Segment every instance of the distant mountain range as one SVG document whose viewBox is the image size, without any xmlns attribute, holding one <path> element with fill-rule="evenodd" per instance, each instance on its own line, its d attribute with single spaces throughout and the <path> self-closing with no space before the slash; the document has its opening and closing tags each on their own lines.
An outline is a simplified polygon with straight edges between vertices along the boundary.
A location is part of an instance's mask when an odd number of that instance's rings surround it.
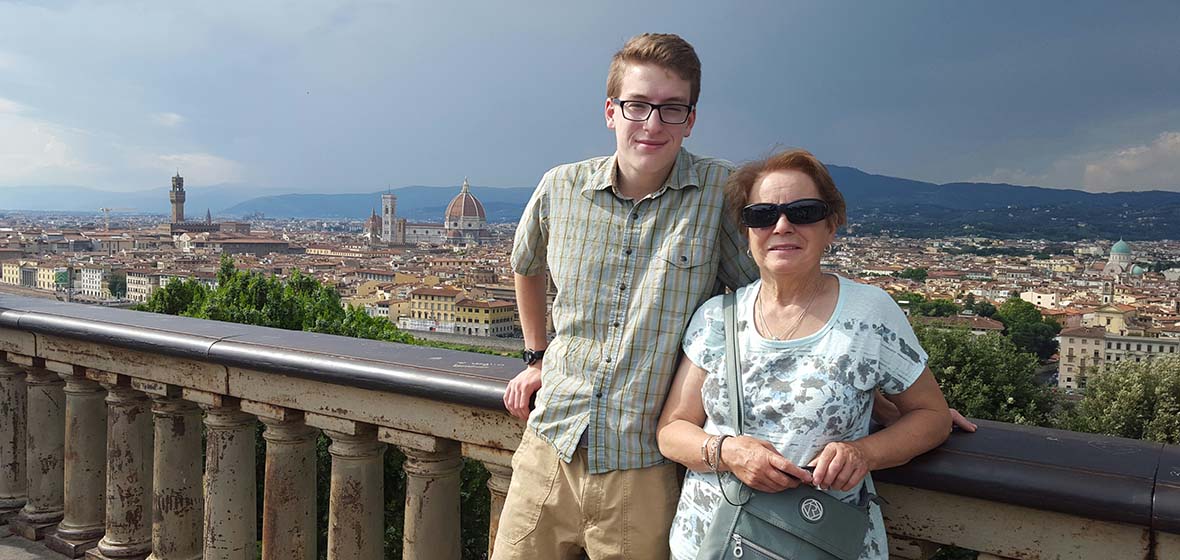
<svg viewBox="0 0 1180 560">
<path fill-rule="evenodd" d="M 1008 238 L 1040 238 L 1063 240 L 1086 238 L 1180 239 L 1180 192 L 1154 191 L 1091 193 L 1078 190 L 988 183 L 960 183 L 938 184 L 866 173 L 853 167 L 828 166 L 848 203 L 851 231 L 912 237 L 963 235 Z M 278 189 L 260 189 L 242 185 L 189 187 L 185 213 L 194 218 L 203 217 L 206 207 L 217 217 L 238 217 L 255 214 L 276 218 L 363 219 L 380 206 L 380 192 L 339 194 L 290 194 Z M 0 189 L 0 209 L 18 210 L 96 212 L 100 207 L 133 208 L 139 213 L 167 214 L 170 209 L 166 188 L 135 192 L 109 192 L 77 187 L 17 187 Z M 391 190 L 398 198 L 398 215 L 413 221 L 439 222 L 448 202 L 458 193 L 459 187 L 407 186 Z M 517 221 L 533 188 L 471 187 L 472 193 L 483 202 L 490 222 Z"/>
</svg>

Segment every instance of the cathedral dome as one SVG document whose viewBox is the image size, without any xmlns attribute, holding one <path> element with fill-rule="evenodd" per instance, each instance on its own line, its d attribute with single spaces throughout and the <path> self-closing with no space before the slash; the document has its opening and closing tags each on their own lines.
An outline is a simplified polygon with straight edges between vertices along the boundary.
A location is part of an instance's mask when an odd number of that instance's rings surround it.
<svg viewBox="0 0 1180 560">
<path fill-rule="evenodd" d="M 486 221 L 486 216 L 484 208 L 481 202 L 470 193 L 469 186 L 467 179 L 465 178 L 460 192 L 449 204 L 445 212 L 444 219 L 446 223 L 459 222 L 465 219 L 473 218 Z"/>
<path fill-rule="evenodd" d="M 1118 254 L 1129 255 L 1132 253 L 1130 245 L 1121 239 L 1113 245 L 1111 249 L 1111 254 Z"/>
</svg>

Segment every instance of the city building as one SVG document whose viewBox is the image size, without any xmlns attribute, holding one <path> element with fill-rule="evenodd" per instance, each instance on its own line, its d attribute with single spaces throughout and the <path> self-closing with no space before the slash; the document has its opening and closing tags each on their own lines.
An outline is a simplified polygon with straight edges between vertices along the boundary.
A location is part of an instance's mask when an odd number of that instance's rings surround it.
<svg viewBox="0 0 1180 560">
<path fill-rule="evenodd" d="M 1020 299 L 1021 299 L 1038 307 L 1044 309 L 1052 309 L 1058 307 L 1058 294 L 1051 292 L 1027 291 L 1020 293 Z"/>
<path fill-rule="evenodd" d="M 75 293 L 95 299 L 108 299 L 111 295 L 109 289 L 109 281 L 111 270 L 110 266 L 86 264 L 76 267 L 75 286 Z"/>
<path fill-rule="evenodd" d="M 397 218 L 397 197 L 391 193 L 381 194 L 380 233 L 379 237 L 380 243 L 387 245 L 415 245 L 419 244 L 463 246 L 486 244 L 490 238 L 485 210 L 482 203 L 471 193 L 469 181 L 465 178 L 460 191 L 449 203 L 444 213 L 442 223 L 412 223 L 403 218 Z M 375 243 L 375 231 L 370 229 L 372 224 L 366 221 L 363 235 L 370 244 Z M 375 214 L 368 219 L 374 220 Z"/>
<path fill-rule="evenodd" d="M 382 209 L 380 219 L 380 241 L 385 244 L 392 245 L 402 245 L 406 244 L 406 219 L 398 219 L 396 215 L 397 197 L 391 193 L 386 193 L 381 196 L 381 205 Z"/>
<path fill-rule="evenodd" d="M 1087 375 L 1100 373 L 1104 365 L 1127 361 L 1141 362 L 1159 355 L 1174 355 L 1180 351 L 1180 337 L 1176 337 L 1170 330 L 1149 329 L 1138 335 L 1112 333 L 1106 328 L 1094 326 L 1063 329 L 1058 337 L 1060 364 L 1057 387 L 1070 390 L 1085 389 Z"/>
<path fill-rule="evenodd" d="M 126 282 L 126 287 L 127 291 L 126 296 L 130 301 L 141 303 L 146 302 L 151 296 L 154 291 L 159 288 L 160 276 L 159 271 L 148 269 L 133 269 L 127 271 Z"/>
<path fill-rule="evenodd" d="M 1094 368 L 1100 368 L 1104 362 L 1104 346 L 1106 331 L 1100 327 L 1077 327 L 1062 330 L 1057 338 L 1059 345 L 1059 356 L 1058 387 L 1067 390 L 1074 390 L 1085 387 L 1085 376 Z"/>
<path fill-rule="evenodd" d="M 0 278 L 5 284 L 14 285 L 19 285 L 21 280 L 21 261 L 17 260 L 3 262 L 0 266 L 2 269 L 2 275 Z"/>
<path fill-rule="evenodd" d="M 64 286 L 68 281 L 68 269 L 64 262 L 45 262 L 38 264 L 36 270 L 36 276 L 35 287 L 38 289 L 52 291 L 56 290 L 59 284 Z"/>
<path fill-rule="evenodd" d="M 451 245 L 472 245 L 484 243 L 488 239 L 486 212 L 482 204 L 475 196 L 470 193 L 470 186 L 465 176 L 460 192 L 449 204 L 444 215 L 444 225 L 446 242 Z"/>
<path fill-rule="evenodd" d="M 465 295 L 464 291 L 456 288 L 455 287 L 420 288 L 410 291 L 410 311 L 409 316 L 401 318 L 398 324 L 400 328 L 412 330 L 446 332 L 455 332 L 454 328 L 456 316 L 456 304 Z"/>
<path fill-rule="evenodd" d="M 1141 267 L 1133 262 L 1134 257 L 1133 251 L 1130 245 L 1121 239 L 1111 247 L 1109 258 L 1107 262 L 1103 267 L 1102 272 L 1103 276 L 1116 276 L 1125 275 L 1140 276 L 1146 271 Z"/>
<path fill-rule="evenodd" d="M 482 337 L 511 336 L 515 333 L 515 321 L 516 305 L 514 301 L 485 301 L 470 299 L 463 299 L 456 303 L 456 318 L 454 328 L 455 333 Z"/>
</svg>

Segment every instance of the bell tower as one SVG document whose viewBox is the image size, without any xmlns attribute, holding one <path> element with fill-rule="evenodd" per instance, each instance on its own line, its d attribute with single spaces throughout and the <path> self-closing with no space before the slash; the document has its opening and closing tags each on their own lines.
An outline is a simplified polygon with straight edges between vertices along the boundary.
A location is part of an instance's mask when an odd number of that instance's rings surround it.
<svg viewBox="0 0 1180 560">
<path fill-rule="evenodd" d="M 172 184 L 169 197 L 172 205 L 172 223 L 183 223 L 185 219 L 184 216 L 184 205 L 186 196 L 184 188 L 184 179 L 179 174 L 179 169 L 176 174 L 172 179 Z"/>
</svg>

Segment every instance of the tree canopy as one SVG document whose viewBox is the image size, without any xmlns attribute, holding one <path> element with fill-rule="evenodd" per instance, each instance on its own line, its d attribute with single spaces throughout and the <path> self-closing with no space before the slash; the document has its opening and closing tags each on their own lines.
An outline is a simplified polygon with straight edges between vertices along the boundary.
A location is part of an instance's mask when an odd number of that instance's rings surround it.
<svg viewBox="0 0 1180 560">
<path fill-rule="evenodd" d="M 338 292 L 295 270 L 287 279 L 237 269 L 230 257 L 223 257 L 217 276 L 217 289 L 211 289 L 196 281 L 190 280 L 173 281 L 155 292 L 140 310 L 255 325 L 396 342 L 412 342 L 412 338 L 386 319 L 370 316 L 358 307 L 343 307 Z"/>
<path fill-rule="evenodd" d="M 901 278 L 912 279 L 919 282 L 924 282 L 928 277 L 928 271 L 924 268 L 905 268 L 905 269 L 896 274 L 896 276 Z"/>
<path fill-rule="evenodd" d="M 971 417 L 1023 424 L 1043 425 L 1049 419 L 1053 404 L 1053 398 L 1047 387 L 1038 384 L 1035 379 L 1037 361 L 1034 355 L 1022 351 L 1007 338 L 996 334 L 975 335 L 964 329 L 949 329 L 918 326 L 915 330 L 923 347 L 929 355 L 929 366 L 939 383 L 950 406 Z"/>
<path fill-rule="evenodd" d="M 928 300 L 921 294 L 908 291 L 902 291 L 896 293 L 892 296 L 894 300 L 900 303 L 905 301 L 905 306 L 909 309 L 911 314 L 925 316 L 952 316 L 957 314 L 962 309 L 959 305 L 948 299 L 936 299 Z"/>
<path fill-rule="evenodd" d="M 1091 372 L 1087 377 L 1085 394 L 1071 415 L 1063 421 L 1062 428 L 1172 444 L 1180 443 L 1180 355 L 1157 356 L 1143 362 L 1121 361 L 1100 371 Z"/>
<path fill-rule="evenodd" d="M 112 272 L 108 279 L 108 290 L 113 298 L 122 298 L 126 297 L 127 289 L 127 277 L 126 272 Z"/>
<path fill-rule="evenodd" d="M 1058 344 L 1055 338 L 1062 328 L 1055 320 L 1043 317 L 1036 306 L 1019 298 L 1010 298 L 1002 304 L 993 317 L 1005 324 L 1005 334 L 1022 350 L 1036 354 L 1039 359 L 1046 360 L 1058 350 Z"/>
</svg>

